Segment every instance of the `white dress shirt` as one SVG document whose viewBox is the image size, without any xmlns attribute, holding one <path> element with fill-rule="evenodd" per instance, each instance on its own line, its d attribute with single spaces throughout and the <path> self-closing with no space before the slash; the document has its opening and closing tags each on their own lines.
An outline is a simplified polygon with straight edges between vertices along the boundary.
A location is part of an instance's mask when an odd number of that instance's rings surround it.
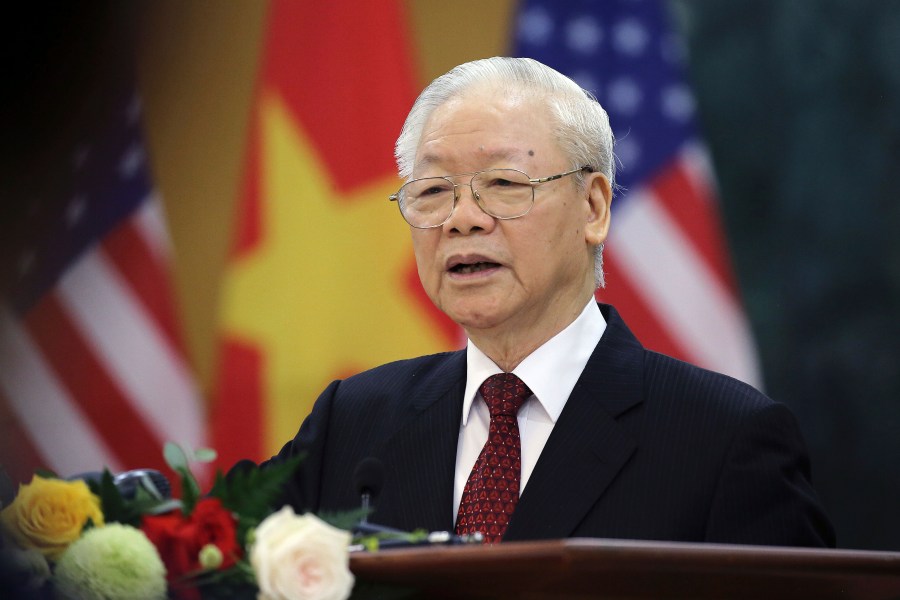
<svg viewBox="0 0 900 600">
<path fill-rule="evenodd" d="M 537 461 L 570 394 L 606 328 L 606 321 L 592 297 L 581 314 L 572 323 L 525 358 L 513 371 L 534 393 L 523 404 L 518 413 L 518 422 L 521 444 L 521 472 L 520 495 L 524 489 Z M 473 467 L 488 437 L 490 418 L 489 410 L 478 390 L 486 378 L 504 372 L 469 340 L 467 344 L 467 377 L 458 444 L 455 474 L 453 517 L 455 521 L 465 485 Z"/>
</svg>

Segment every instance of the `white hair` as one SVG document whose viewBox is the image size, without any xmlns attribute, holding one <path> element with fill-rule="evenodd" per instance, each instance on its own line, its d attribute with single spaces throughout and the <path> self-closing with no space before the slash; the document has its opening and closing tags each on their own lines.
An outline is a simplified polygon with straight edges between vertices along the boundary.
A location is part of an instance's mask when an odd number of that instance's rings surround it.
<svg viewBox="0 0 900 600">
<path fill-rule="evenodd" d="M 613 152 L 614 140 L 607 113 L 592 94 L 561 73 L 535 60 L 526 58 L 495 57 L 469 62 L 458 66 L 431 82 L 418 97 L 408 115 L 395 146 L 395 155 L 400 177 L 406 179 L 412 176 L 418 147 L 425 124 L 434 110 L 449 100 L 476 86 L 486 85 L 513 93 L 530 93 L 545 99 L 553 117 L 557 142 L 570 161 L 572 169 L 586 166 L 605 175 L 615 191 L 615 158 Z M 603 243 L 595 248 L 595 282 L 598 287 L 605 286 L 602 257 Z M 579 173 L 576 177 L 579 183 L 584 184 L 583 176 Z"/>
</svg>

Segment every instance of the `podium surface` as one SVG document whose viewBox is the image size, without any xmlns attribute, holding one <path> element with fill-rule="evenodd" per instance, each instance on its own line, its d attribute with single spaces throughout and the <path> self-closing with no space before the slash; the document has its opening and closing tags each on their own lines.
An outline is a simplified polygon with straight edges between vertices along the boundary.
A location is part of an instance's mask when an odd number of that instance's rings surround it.
<svg viewBox="0 0 900 600">
<path fill-rule="evenodd" d="M 586 539 L 570 539 L 534 542 L 513 542 L 491 546 L 423 546 L 352 554 L 350 567 L 361 584 L 388 584 L 404 587 L 414 592 L 410 597 L 433 598 L 512 598 L 707 599 L 754 598 L 768 600 L 795 598 L 900 599 L 900 553 L 864 551 Z"/>
</svg>

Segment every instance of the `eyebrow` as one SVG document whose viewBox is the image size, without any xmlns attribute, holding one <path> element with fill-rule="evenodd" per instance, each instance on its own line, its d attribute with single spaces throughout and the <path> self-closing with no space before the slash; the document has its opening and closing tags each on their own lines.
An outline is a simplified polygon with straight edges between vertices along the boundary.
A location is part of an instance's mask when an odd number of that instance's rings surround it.
<svg viewBox="0 0 900 600">
<path fill-rule="evenodd" d="M 501 148 L 484 153 L 484 157 L 490 161 L 505 160 L 513 161 L 525 155 L 520 149 L 505 148 Z M 441 163 L 443 159 L 439 156 L 434 154 L 426 154 L 416 161 L 414 169 L 419 170 L 426 167 Z"/>
</svg>

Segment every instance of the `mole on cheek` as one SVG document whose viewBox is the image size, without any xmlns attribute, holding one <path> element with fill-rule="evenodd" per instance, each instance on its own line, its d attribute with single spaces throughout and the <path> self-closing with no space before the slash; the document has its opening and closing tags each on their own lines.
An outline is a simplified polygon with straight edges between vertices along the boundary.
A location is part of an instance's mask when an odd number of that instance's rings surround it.
<svg viewBox="0 0 900 600">
<path fill-rule="evenodd" d="M 528 153 L 529 156 L 534 156 L 534 152 L 533 150 L 529 150 Z"/>
</svg>

